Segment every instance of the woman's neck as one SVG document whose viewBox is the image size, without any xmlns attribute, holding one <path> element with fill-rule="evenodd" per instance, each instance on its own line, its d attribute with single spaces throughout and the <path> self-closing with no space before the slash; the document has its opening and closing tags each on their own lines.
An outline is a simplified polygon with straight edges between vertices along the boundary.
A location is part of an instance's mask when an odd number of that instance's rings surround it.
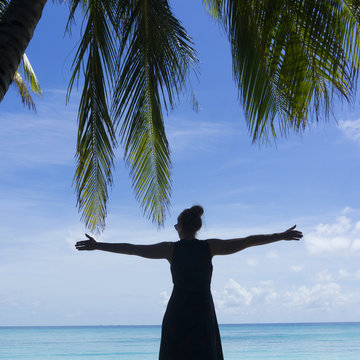
<svg viewBox="0 0 360 360">
<path fill-rule="evenodd" d="M 182 233 L 180 234 L 179 235 L 180 239 L 185 240 L 191 240 L 195 238 L 195 233 Z"/>
</svg>

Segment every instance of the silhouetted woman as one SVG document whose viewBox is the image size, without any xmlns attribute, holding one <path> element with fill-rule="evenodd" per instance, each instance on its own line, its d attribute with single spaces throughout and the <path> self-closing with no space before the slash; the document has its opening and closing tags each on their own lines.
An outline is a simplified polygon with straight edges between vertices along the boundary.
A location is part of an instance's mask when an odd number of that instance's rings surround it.
<svg viewBox="0 0 360 360">
<path fill-rule="evenodd" d="M 101 250 L 156 259 L 167 259 L 171 265 L 171 270 L 174 287 L 163 320 L 159 360 L 222 360 L 223 356 L 219 330 L 212 297 L 210 290 L 210 285 L 212 273 L 212 257 L 218 255 L 227 255 L 235 253 L 251 246 L 262 245 L 282 240 L 298 240 L 303 237 L 301 232 L 294 230 L 295 226 L 282 233 L 263 235 L 256 235 L 226 240 L 215 239 L 199 240 L 195 238 L 197 231 L 201 228 L 203 209 L 200 205 L 185 209 L 179 216 L 175 227 L 181 241 L 173 242 L 163 242 L 151 245 L 139 245 L 124 243 L 113 244 L 97 242 L 87 234 L 89 240 L 77 242 L 75 247 L 79 250 Z"/>
</svg>

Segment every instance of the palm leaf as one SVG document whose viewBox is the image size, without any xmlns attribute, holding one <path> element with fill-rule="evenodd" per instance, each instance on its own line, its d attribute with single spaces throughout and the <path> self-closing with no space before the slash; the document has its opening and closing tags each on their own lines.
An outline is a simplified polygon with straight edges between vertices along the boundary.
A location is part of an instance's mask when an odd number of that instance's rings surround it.
<svg viewBox="0 0 360 360">
<path fill-rule="evenodd" d="M 114 72 L 115 55 L 114 44 L 108 24 L 108 1 L 93 0 L 83 3 L 87 24 L 73 63 L 73 73 L 69 84 L 68 97 L 74 83 L 79 77 L 83 66 L 84 70 L 84 83 L 78 113 L 77 166 L 74 179 L 78 201 L 78 208 L 82 213 L 82 219 L 91 230 L 100 230 L 104 228 L 107 211 L 108 187 L 112 185 L 112 174 L 114 154 L 114 148 L 116 147 L 115 132 L 108 110 L 109 94 L 112 76 Z M 80 1 L 72 1 L 71 15 L 75 11 Z"/>
<path fill-rule="evenodd" d="M 206 0 L 205 3 L 212 16 L 218 20 L 224 27 L 229 37 L 233 59 L 233 72 L 235 80 L 238 84 L 240 93 L 245 111 L 247 119 L 257 119 L 256 126 L 250 123 L 249 125 L 253 133 L 265 135 L 265 127 L 261 120 L 266 119 L 266 124 L 273 129 L 273 123 L 276 113 L 278 99 L 272 89 L 269 77 L 263 65 L 263 59 L 261 47 L 257 40 L 256 24 L 251 22 L 250 3 L 246 2 L 242 5 L 237 1 Z"/>
<path fill-rule="evenodd" d="M 352 99 L 355 80 L 358 74 L 359 39 L 357 35 L 359 31 L 358 1 L 298 0 L 281 1 L 277 0 L 250 1 L 222 0 L 205 0 L 206 5 L 213 17 L 223 24 L 230 40 L 233 58 L 233 70 L 253 139 L 267 138 L 269 133 L 275 136 L 279 131 L 284 135 L 289 130 L 302 131 L 311 117 L 317 120 L 323 117 L 327 119 L 330 113 L 334 94 L 348 101 Z"/>
<path fill-rule="evenodd" d="M 38 95 L 42 95 L 42 91 L 39 83 L 35 73 L 26 55 L 27 54 L 24 54 L 20 63 L 20 67 L 23 71 L 25 79 L 28 83 L 31 89 L 34 93 Z"/>
<path fill-rule="evenodd" d="M 0 17 L 1 15 L 4 11 L 5 11 L 7 6 L 8 6 L 8 0 L 0 0 Z"/>
<path fill-rule="evenodd" d="M 169 200 L 171 192 L 171 184 L 170 171 L 171 165 L 169 148 L 165 133 L 162 106 L 167 110 L 175 105 L 179 95 L 184 89 L 191 68 L 196 66 L 197 62 L 191 39 L 179 22 L 172 14 L 167 1 L 161 0 L 139 0 L 130 2 L 125 6 L 118 7 L 117 17 L 119 23 L 120 53 L 119 77 L 114 97 L 113 109 L 117 123 L 121 123 L 120 131 L 121 141 L 125 150 L 125 158 L 129 167 L 135 193 L 146 215 L 159 225 L 162 224 L 169 207 Z"/>
<path fill-rule="evenodd" d="M 11 84 L 16 87 L 21 97 L 21 98 L 23 105 L 31 110 L 36 111 L 36 108 L 35 103 L 31 95 L 30 91 L 29 91 L 25 82 L 18 71 L 14 74 L 13 80 Z"/>
</svg>

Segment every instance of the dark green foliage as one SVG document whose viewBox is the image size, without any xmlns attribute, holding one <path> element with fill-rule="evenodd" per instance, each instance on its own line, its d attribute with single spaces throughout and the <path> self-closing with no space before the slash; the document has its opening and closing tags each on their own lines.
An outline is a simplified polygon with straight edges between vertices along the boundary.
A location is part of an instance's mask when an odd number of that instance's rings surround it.
<svg viewBox="0 0 360 360">
<path fill-rule="evenodd" d="M 69 92 L 84 66 L 85 81 L 78 116 L 79 128 L 77 153 L 78 165 L 75 175 L 75 179 L 79 208 L 82 212 L 85 223 L 92 229 L 104 227 L 107 207 L 108 188 L 112 183 L 112 172 L 117 130 L 124 149 L 126 162 L 129 167 L 136 195 L 146 215 L 159 225 L 163 223 L 168 208 L 171 191 L 170 168 L 171 170 L 170 153 L 165 133 L 162 106 L 166 109 L 173 107 L 179 95 L 185 86 L 190 69 L 196 62 L 190 39 L 178 21 L 172 15 L 167 1 L 151 0 L 125 1 L 72 1 L 69 25 L 80 2 L 87 20 L 87 24 L 73 64 L 74 71 L 70 83 Z M 113 110 L 110 117 L 109 110 L 110 106 Z"/>
<path fill-rule="evenodd" d="M 114 154 L 118 138 L 124 150 L 124 157 L 129 168 L 135 193 L 146 215 L 160 226 L 168 210 L 171 191 L 170 152 L 164 128 L 164 113 L 175 106 L 179 96 L 187 86 L 190 72 L 197 69 L 196 54 L 190 37 L 172 13 L 167 0 L 71 0 L 69 25 L 79 4 L 83 11 L 85 29 L 73 65 L 74 72 L 70 82 L 69 91 L 80 75 L 84 74 L 85 78 L 78 118 L 79 126 L 77 155 L 78 163 L 75 179 L 79 207 L 86 225 L 93 229 L 104 227 L 107 209 L 108 189 L 111 185 Z M 233 74 L 246 115 L 250 133 L 254 141 L 286 134 L 289 130 L 302 131 L 311 120 L 327 119 L 332 111 L 332 100 L 335 95 L 347 101 L 353 100 L 359 65 L 359 1 L 321 0 L 262 0 L 258 1 L 222 0 L 202 0 L 211 14 L 224 28 L 230 41 L 233 63 Z"/>
<path fill-rule="evenodd" d="M 249 128 L 254 140 L 268 137 L 269 132 L 275 137 L 278 131 L 285 135 L 290 128 L 296 131 L 303 130 L 310 119 L 328 118 L 331 108 L 334 93 L 349 102 L 353 97 L 358 70 L 359 36 L 359 1 L 319 0 L 292 0 L 286 1 L 274 0 L 252 1 L 222 0 L 207 0 L 206 3 L 211 13 L 225 28 L 228 34 L 232 49 L 234 76 L 237 83 L 249 124 Z"/>
</svg>

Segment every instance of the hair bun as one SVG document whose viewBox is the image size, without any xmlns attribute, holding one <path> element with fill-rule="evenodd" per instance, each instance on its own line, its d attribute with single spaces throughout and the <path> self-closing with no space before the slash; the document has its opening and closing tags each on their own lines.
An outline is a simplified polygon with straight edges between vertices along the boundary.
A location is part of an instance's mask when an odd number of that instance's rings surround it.
<svg viewBox="0 0 360 360">
<path fill-rule="evenodd" d="M 192 212 L 196 215 L 200 217 L 203 215 L 204 211 L 204 209 L 199 205 L 195 205 L 190 208 L 191 212 Z"/>
</svg>

